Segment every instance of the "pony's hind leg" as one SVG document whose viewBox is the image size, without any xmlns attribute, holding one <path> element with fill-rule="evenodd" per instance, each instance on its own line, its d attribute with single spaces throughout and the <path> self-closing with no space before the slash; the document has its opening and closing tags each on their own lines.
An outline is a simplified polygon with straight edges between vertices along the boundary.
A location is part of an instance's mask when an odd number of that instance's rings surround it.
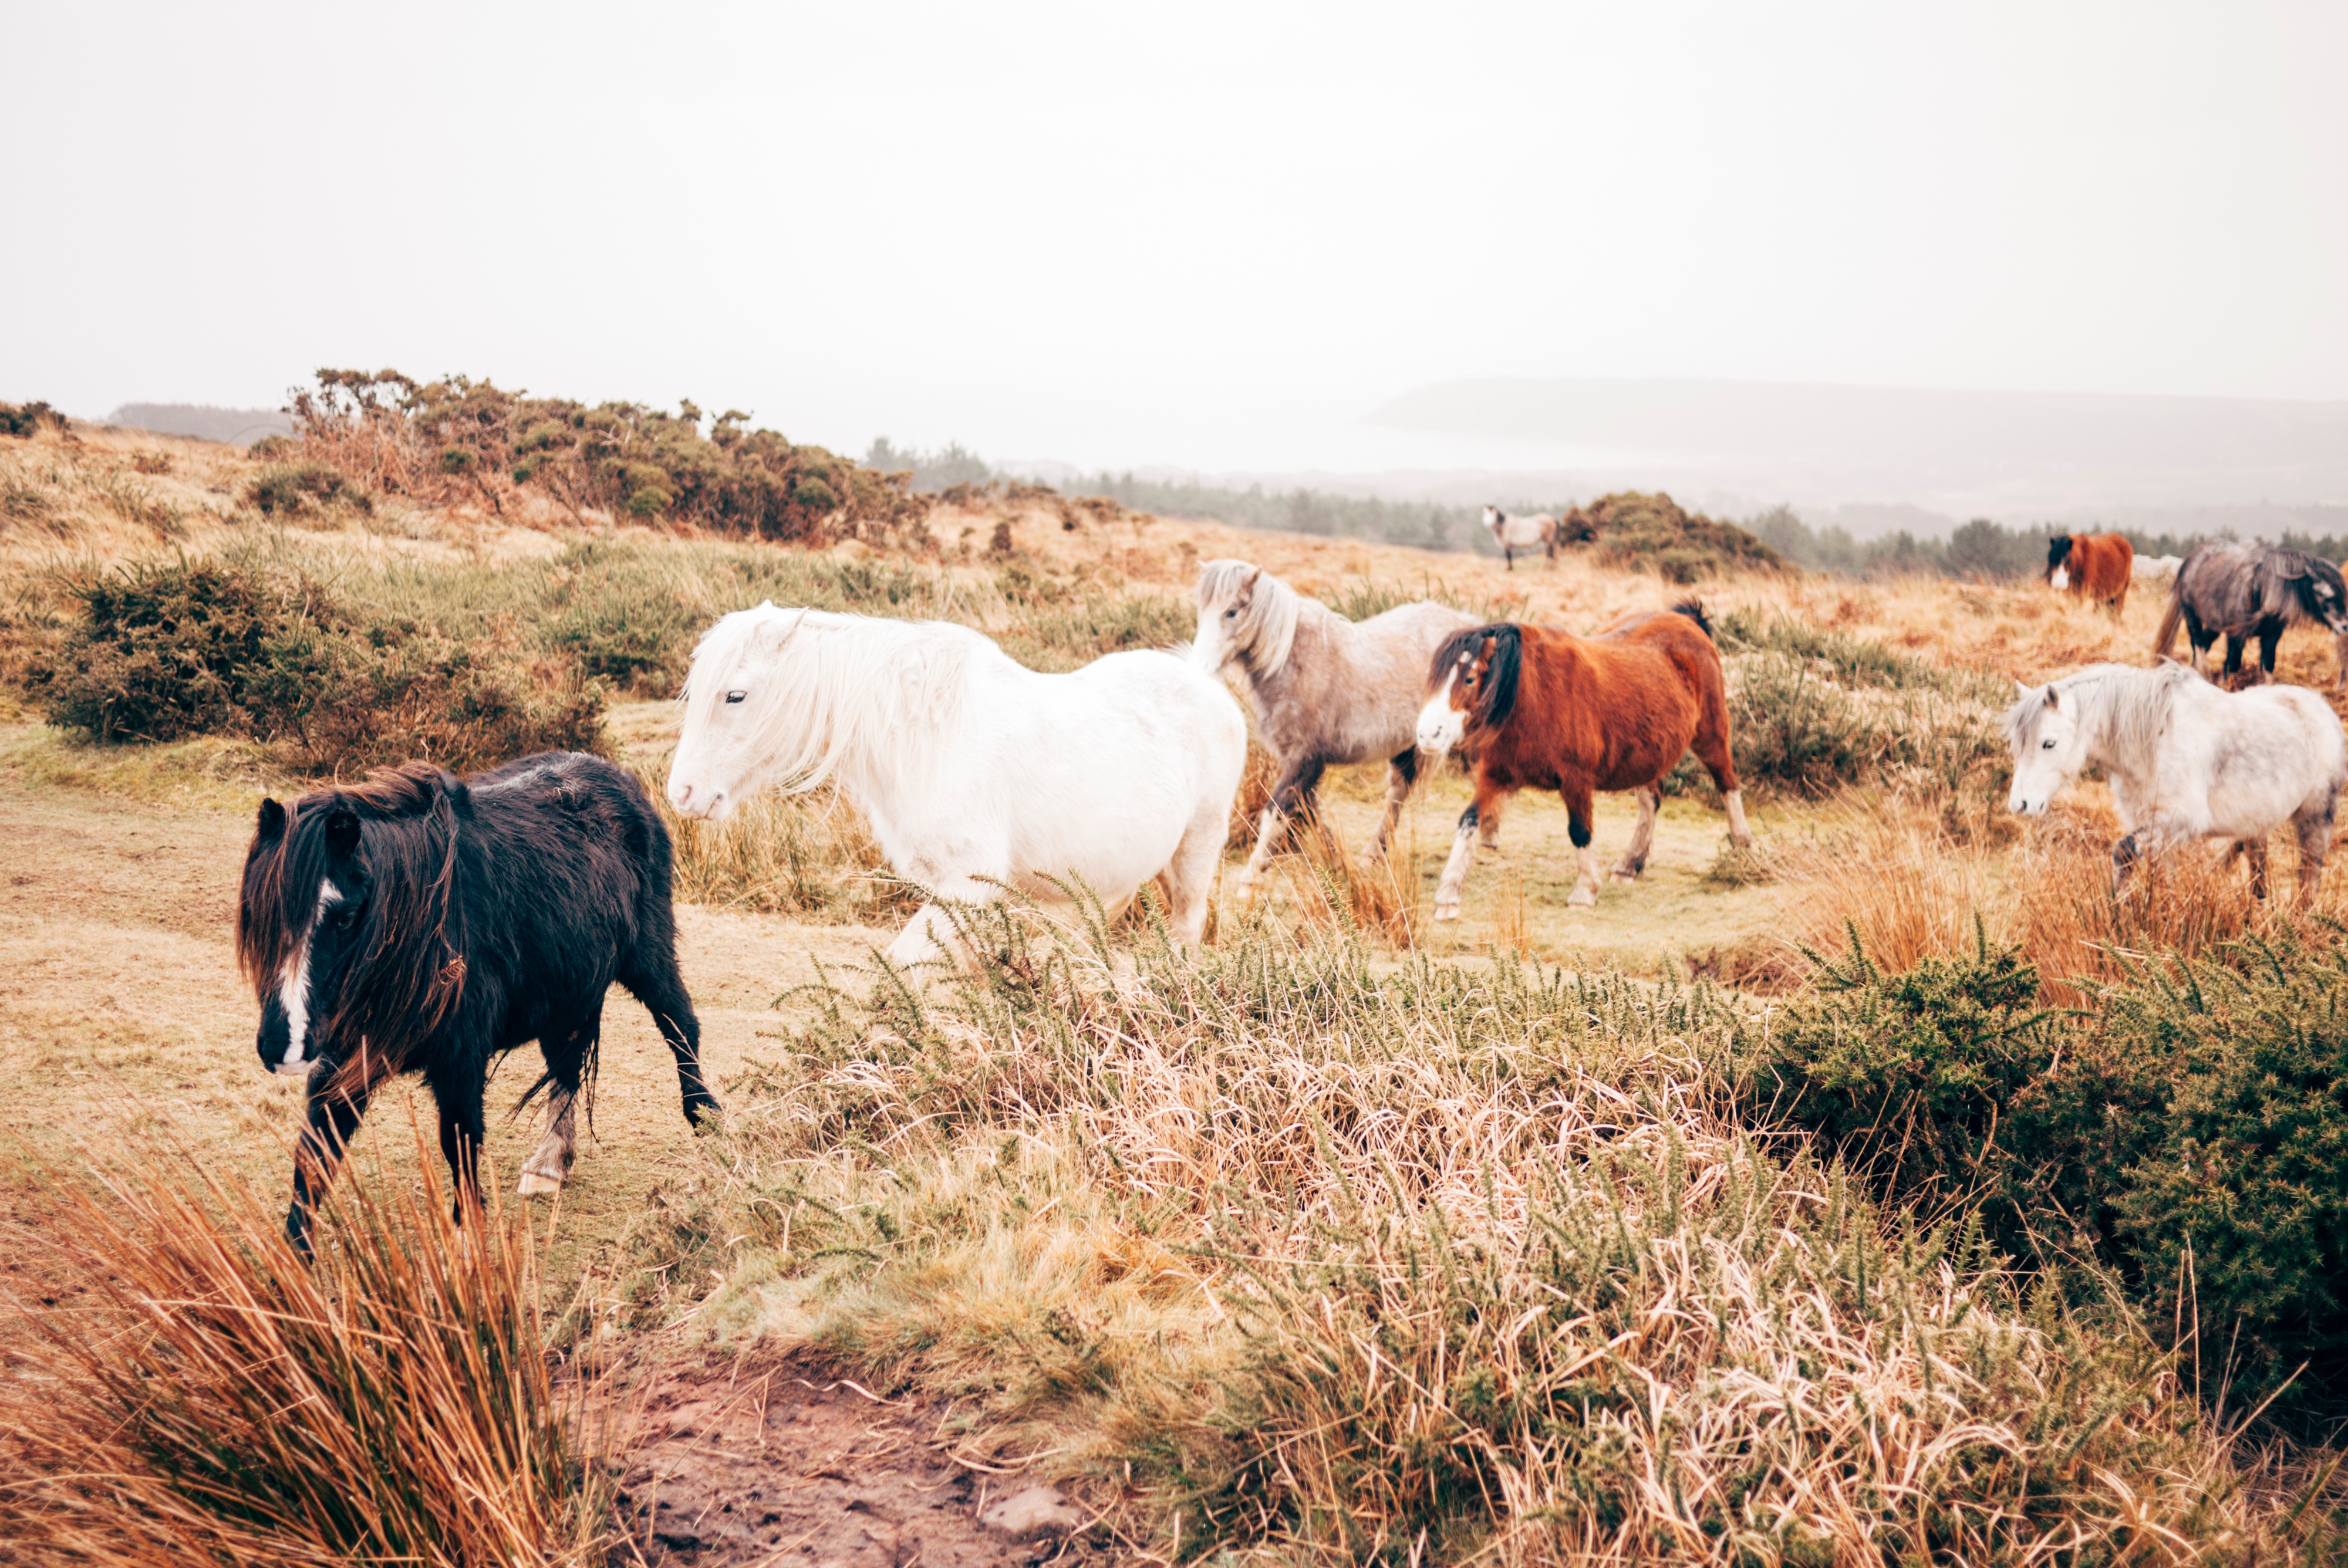
<svg viewBox="0 0 2348 1568">
<path fill-rule="evenodd" d="M 1169 929 L 1177 940 L 1194 947 L 1202 941 L 1228 828 L 1228 805 L 1210 802 L 1193 818 L 1159 879 L 1166 897 Z"/>
<path fill-rule="evenodd" d="M 521 1169 L 518 1190 L 524 1196 L 559 1192 L 576 1161 L 576 1109 L 585 1064 L 596 1049 L 600 1031 L 600 1006 L 594 1018 L 553 1030 L 540 1042 L 551 1084 L 548 1130 Z"/>
<path fill-rule="evenodd" d="M 2302 907 L 2312 904 L 2319 890 L 2328 853 L 2333 835 L 2337 804 L 2336 796 L 2324 800 L 2320 810 L 2307 812 L 2294 818 L 2300 855 L 2296 897 Z"/>
<path fill-rule="evenodd" d="M 1370 851 L 1365 856 L 1365 864 L 1370 864 L 1384 856 L 1416 780 L 1418 758 L 1416 748 L 1413 746 L 1390 759 L 1387 791 L 1382 818 Z"/>
<path fill-rule="evenodd" d="M 1286 840 L 1297 816 L 1309 808 L 1325 765 L 1320 758 L 1308 756 L 1285 766 L 1259 820 L 1258 840 L 1239 879 L 1241 895 L 1251 895 L 1273 855 Z"/>
<path fill-rule="evenodd" d="M 1639 808 L 1639 816 L 1631 844 L 1622 860 L 1612 874 L 1613 881 L 1631 882 L 1642 875 L 1649 855 L 1661 797 L 1658 787 L 1649 785 L 1635 792 Z"/>
</svg>

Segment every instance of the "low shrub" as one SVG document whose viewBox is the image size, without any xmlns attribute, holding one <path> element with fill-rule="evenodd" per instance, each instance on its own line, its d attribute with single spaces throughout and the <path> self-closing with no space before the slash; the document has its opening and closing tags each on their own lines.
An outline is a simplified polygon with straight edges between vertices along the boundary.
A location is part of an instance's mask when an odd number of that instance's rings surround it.
<svg viewBox="0 0 2348 1568">
<path fill-rule="evenodd" d="M 2043 1266 L 2106 1271 L 2137 1296 L 2151 1320 L 2188 1324 L 2204 1377 L 2261 1398 L 2291 1385 L 2281 1407 L 2302 1416 L 2335 1416 L 2348 1399 L 2348 948 L 2291 934 L 2140 968 L 2127 981 L 2093 987 L 2087 1009 L 2064 1015 L 2039 1007 L 2036 970 L 1977 931 L 1975 951 L 1886 974 L 1854 943 L 1845 959 L 1821 963 L 1816 991 L 1784 1007 L 1764 1036 L 1743 1036 L 1742 1091 L 1755 1114 L 1807 1128 L 1869 1175 L 1884 1199 L 1944 1212 L 1972 1206 L 1999 1246 Z"/>
<path fill-rule="evenodd" d="M 0 436 L 30 437 L 46 423 L 60 430 L 65 428 L 65 419 L 45 402 L 34 401 L 18 405 L 0 403 Z"/>
<path fill-rule="evenodd" d="M 1774 550 L 1745 528 L 1686 511 L 1664 493 L 1619 492 L 1569 508 L 1560 520 L 1560 541 L 1583 548 L 1612 563 L 1656 573 L 1670 582 L 1685 584 L 1729 572 L 1783 569 L 1788 564 Z"/>
<path fill-rule="evenodd" d="M 459 375 L 426 383 L 390 370 L 375 373 L 327 369 L 290 395 L 298 473 L 316 466 L 344 477 L 358 493 L 481 503 L 501 513 L 508 498 L 524 488 L 541 494 L 576 518 L 591 511 L 642 522 L 684 524 L 742 537 L 813 544 L 858 535 L 920 545 L 929 503 L 907 492 L 903 475 L 882 476 L 818 446 L 794 444 L 774 431 L 747 428 L 748 415 L 731 410 L 703 425 L 704 413 L 686 401 L 674 415 L 639 404 L 531 397 Z"/>
<path fill-rule="evenodd" d="M 332 465 L 318 461 L 302 461 L 265 466 L 246 486 L 245 499 L 266 516 L 282 517 L 342 503 L 363 511 L 373 509 L 370 497 Z"/>
<path fill-rule="evenodd" d="M 197 733 L 232 734 L 296 746 L 307 765 L 325 772 L 420 757 L 462 771 L 540 749 L 592 749 L 600 741 L 603 690 L 572 666 L 536 660 L 491 640 L 448 635 L 430 626 L 388 616 L 362 620 L 354 607 L 314 578 L 251 563 L 176 559 L 80 576 L 67 590 L 80 614 L 60 648 L 38 661 L 26 677 L 29 693 L 52 723 L 103 743 L 169 741 Z"/>
</svg>

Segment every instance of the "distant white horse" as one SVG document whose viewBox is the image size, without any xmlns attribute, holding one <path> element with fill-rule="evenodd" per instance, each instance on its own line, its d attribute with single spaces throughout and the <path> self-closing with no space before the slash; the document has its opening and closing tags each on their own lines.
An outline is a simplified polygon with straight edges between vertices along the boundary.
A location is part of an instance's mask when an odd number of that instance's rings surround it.
<svg viewBox="0 0 2348 1568">
<path fill-rule="evenodd" d="M 1313 808 L 1318 782 L 1327 765 L 1385 760 L 1389 764 L 1385 808 L 1366 859 L 1383 856 L 1418 773 L 1416 725 L 1430 658 L 1448 637 L 1482 620 L 1478 616 L 1425 600 L 1399 605 L 1357 624 L 1245 560 L 1224 559 L 1204 563 L 1196 589 L 1199 621 L 1190 656 L 1200 669 L 1216 676 L 1234 675 L 1243 683 L 1258 721 L 1258 733 L 1280 770 L 1259 825 L 1257 843 L 1238 883 L 1242 894 L 1253 891 L 1293 819 Z M 1497 815 L 1483 842 L 1491 845 Z"/>
<path fill-rule="evenodd" d="M 1510 516 L 1493 504 L 1484 507 L 1482 521 L 1503 552 L 1506 570 L 1513 570 L 1513 553 L 1516 548 L 1543 548 L 1552 565 L 1556 559 L 1560 525 L 1557 516 L 1547 513 Z"/>
<path fill-rule="evenodd" d="M 1078 878 L 1115 911 L 1151 878 L 1164 876 L 1174 936 L 1199 941 L 1244 761 L 1247 730 L 1236 702 L 1214 680 L 1166 651 L 1120 651 L 1068 674 L 1037 674 L 1014 662 L 982 633 L 956 625 L 871 618 L 766 605 L 726 615 L 700 640 L 687 680 L 682 731 L 666 791 L 681 815 L 720 819 L 766 786 L 804 792 L 832 777 L 864 813 L 893 870 L 944 898 L 983 903 L 1001 897 L 1000 882 L 1047 901 L 1066 897 L 1045 878 Z M 919 910 L 887 951 L 900 964 L 940 957 L 951 938 L 951 921 L 934 902 Z"/>
<path fill-rule="evenodd" d="M 2134 578 L 2138 580 L 2161 580 L 2175 577 L 2183 564 L 2182 558 L 2174 555 L 2152 556 L 2137 555 L 2133 558 L 2132 569 Z"/>
<path fill-rule="evenodd" d="M 2196 838 L 2227 838 L 2250 856 L 2255 892 L 2265 896 L 2266 836 L 2287 819 L 2294 824 L 2300 843 L 2299 897 L 2303 904 L 2315 895 L 2330 845 L 2338 797 L 2348 778 L 2348 746 L 2340 723 L 2318 694 L 2296 686 L 2266 686 L 2237 693 L 2223 691 L 2180 664 L 2166 663 L 2155 669 L 2097 664 L 2040 689 L 2018 684 L 2019 699 L 2004 720 L 2015 769 L 2008 804 L 2016 814 L 2041 815 L 2087 764 L 2100 764 L 2108 778 L 2126 835 L 2113 849 L 2116 891 L 2123 890 L 2137 858 Z"/>
</svg>

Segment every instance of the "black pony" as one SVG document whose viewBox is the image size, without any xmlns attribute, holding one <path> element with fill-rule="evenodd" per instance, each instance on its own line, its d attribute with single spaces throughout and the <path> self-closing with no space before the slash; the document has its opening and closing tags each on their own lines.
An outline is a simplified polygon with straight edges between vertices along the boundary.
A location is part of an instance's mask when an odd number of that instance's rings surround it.
<svg viewBox="0 0 2348 1568">
<path fill-rule="evenodd" d="M 2289 625 L 2323 626 L 2333 632 L 2340 662 L 2334 686 L 2348 685 L 2348 588 L 2338 567 L 2303 552 L 2259 543 L 2211 540 L 2193 548 L 2179 569 L 2152 649 L 2157 657 L 2168 654 L 2181 620 L 2189 637 L 2192 667 L 2202 670 L 2207 651 L 2221 633 L 2227 640 L 2224 673 L 2238 673 L 2246 641 L 2254 636 L 2259 640 L 2260 671 L 2271 678 L 2281 632 Z"/>
<path fill-rule="evenodd" d="M 604 995 L 616 979 L 647 1007 L 675 1057 L 688 1122 L 718 1110 L 700 1074 L 698 1023 L 675 962 L 670 836 L 641 785 L 624 771 L 588 754 L 552 753 L 528 757 L 464 780 L 424 763 L 376 772 L 357 786 L 308 794 L 290 807 L 264 799 L 244 870 L 238 928 L 238 955 L 263 1006 L 257 1049 L 269 1069 L 307 1077 L 307 1111 L 286 1232 L 306 1255 L 310 1213 L 376 1088 L 397 1073 L 420 1070 L 434 1097 L 460 1215 L 479 1199 L 475 1176 L 490 1058 L 536 1039 L 546 1068 L 523 1102 L 551 1083 L 552 1125 L 522 1173 L 522 1192 L 552 1190 L 566 1176 L 575 1152 L 573 1109 L 583 1086 L 591 1096 Z"/>
</svg>

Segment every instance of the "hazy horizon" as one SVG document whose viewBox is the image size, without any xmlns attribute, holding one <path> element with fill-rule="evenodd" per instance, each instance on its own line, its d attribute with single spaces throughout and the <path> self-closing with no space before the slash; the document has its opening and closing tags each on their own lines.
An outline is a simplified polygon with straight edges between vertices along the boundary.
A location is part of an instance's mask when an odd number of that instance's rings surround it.
<svg viewBox="0 0 2348 1568">
<path fill-rule="evenodd" d="M 1631 15 L 1599 6 L 1313 12 L 1230 6 L 1159 15 L 1062 8 L 412 9 L 399 18 L 283 6 L 21 10 L 0 123 L 30 155 L 13 169 L 19 241 L 0 251 L 0 395 L 95 414 L 131 401 L 272 407 L 322 364 L 471 374 L 551 395 L 741 408 L 796 438 L 859 453 L 875 437 L 1107 469 L 1161 465 L 1203 472 L 1598 471 L 1705 456 L 1693 438 L 1635 450 L 1461 424 L 1374 424 L 1372 414 L 1451 383 L 1667 381 L 1910 392 L 2342 403 L 2348 383 L 2348 100 L 2330 77 L 2348 51 L 2348 6 L 1981 6 L 1958 14 L 1710 5 Z"/>
</svg>

